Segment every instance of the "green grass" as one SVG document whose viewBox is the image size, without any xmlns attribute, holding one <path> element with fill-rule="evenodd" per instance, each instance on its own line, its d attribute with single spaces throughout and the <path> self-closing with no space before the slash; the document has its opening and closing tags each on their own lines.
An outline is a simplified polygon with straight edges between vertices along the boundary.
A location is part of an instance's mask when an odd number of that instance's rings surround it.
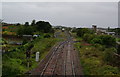
<svg viewBox="0 0 120 77">
<path fill-rule="evenodd" d="M 80 57 L 81 64 L 83 68 L 84 75 L 120 75 L 120 71 L 118 67 L 112 66 L 106 63 L 103 59 L 104 59 L 104 55 L 106 51 L 107 48 L 103 48 L 105 47 L 101 45 L 97 46 L 82 46 L 80 41 L 79 43 L 75 43 L 75 47 L 76 47 L 79 53 Z M 77 41 L 79 39 L 80 40 L 82 39 L 77 38 Z"/>
<path fill-rule="evenodd" d="M 120 38 L 116 38 L 116 41 L 120 42 Z"/>
<path fill-rule="evenodd" d="M 19 49 L 20 48 L 15 48 L 16 50 L 14 52 L 10 51 L 10 53 L 4 54 L 3 57 L 3 64 L 2 62 L 3 66 L 3 76 L 7 77 L 5 76 L 9 75 L 9 77 L 15 77 L 15 76 L 20 74 L 21 75 L 28 71 L 28 70 L 32 70 L 33 68 L 37 67 L 38 63 L 38 62 L 35 61 L 35 54 L 36 52 L 40 52 L 40 60 L 42 60 L 47 54 L 52 46 L 56 44 L 56 43 L 60 41 L 59 39 L 53 38 L 46 38 L 40 37 L 42 38 L 38 38 L 33 41 L 34 46 L 31 50 L 31 58 L 29 59 L 30 65 L 29 69 L 27 66 L 27 63 L 28 59 L 27 61 L 26 56 L 25 54 L 27 46 L 31 43 L 28 43 L 23 46 Z"/>
<path fill-rule="evenodd" d="M 58 39 L 54 39 L 56 38 L 52 39 L 54 38 L 44 38 L 36 42 L 34 46 L 31 51 L 31 52 L 35 53 L 33 52 L 39 52 L 40 54 L 40 60 L 44 58 L 52 46 L 56 44 L 56 42 L 57 42 L 61 41 Z M 34 53 L 34 55 L 35 55 L 35 54 Z"/>
</svg>

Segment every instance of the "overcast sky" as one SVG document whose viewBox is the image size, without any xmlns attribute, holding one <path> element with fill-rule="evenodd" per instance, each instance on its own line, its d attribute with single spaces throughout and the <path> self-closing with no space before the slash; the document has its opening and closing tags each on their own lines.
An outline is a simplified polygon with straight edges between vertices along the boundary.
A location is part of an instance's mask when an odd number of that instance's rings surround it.
<svg viewBox="0 0 120 77">
<path fill-rule="evenodd" d="M 97 24 L 99 28 L 100 27 L 117 27 L 118 25 L 118 3 L 116 2 L 68 2 L 60 2 L 58 3 L 54 2 L 48 3 L 50 2 L 44 3 L 46 2 L 6 2 L 2 3 L 2 18 L 3 18 L 5 22 L 9 22 L 14 23 L 18 22 L 23 23 L 27 21 L 31 22 L 34 19 L 38 21 L 38 20 L 47 21 L 51 23 L 52 25 L 57 26 L 55 25 L 60 25 L 74 27 L 91 27 L 92 24 Z"/>
</svg>

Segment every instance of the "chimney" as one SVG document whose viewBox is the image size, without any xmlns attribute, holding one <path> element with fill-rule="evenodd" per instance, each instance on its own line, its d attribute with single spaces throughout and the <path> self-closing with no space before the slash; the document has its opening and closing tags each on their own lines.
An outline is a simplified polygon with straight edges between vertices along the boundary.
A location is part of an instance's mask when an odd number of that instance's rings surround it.
<svg viewBox="0 0 120 77">
<path fill-rule="evenodd" d="M 93 30 L 96 32 L 97 30 L 97 25 L 92 25 Z"/>
</svg>

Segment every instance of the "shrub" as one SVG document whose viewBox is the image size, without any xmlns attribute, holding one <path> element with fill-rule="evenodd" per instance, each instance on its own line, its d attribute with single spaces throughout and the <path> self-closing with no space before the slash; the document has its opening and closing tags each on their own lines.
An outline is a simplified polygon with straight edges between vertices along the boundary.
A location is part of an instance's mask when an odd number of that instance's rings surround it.
<svg viewBox="0 0 120 77">
<path fill-rule="evenodd" d="M 116 39 L 113 37 L 109 35 L 100 35 L 99 37 L 102 41 L 102 45 L 105 45 L 109 47 L 110 46 L 115 46 L 116 44 Z"/>
<path fill-rule="evenodd" d="M 99 71 L 100 75 L 112 75 L 119 74 L 119 71 L 117 67 L 113 67 L 109 65 L 104 65 L 106 66 L 101 66 L 103 67 L 99 68 L 98 73 Z"/>
<path fill-rule="evenodd" d="M 15 77 L 19 74 L 20 74 L 25 70 L 24 67 L 20 66 L 21 62 L 21 60 L 19 59 L 10 59 L 6 61 L 8 62 L 4 64 L 3 63 L 3 68 L 5 68 L 1 71 L 3 71 L 3 77 L 8 77 L 6 76 L 11 77 Z"/>
<path fill-rule="evenodd" d="M 115 37 L 113 37 L 109 35 L 95 35 L 97 36 L 89 34 L 85 34 L 83 38 L 85 41 L 93 44 L 98 44 L 105 45 L 107 47 L 111 47 L 116 45 L 116 41 Z"/>
<path fill-rule="evenodd" d="M 104 45 L 99 44 L 95 44 L 94 47 L 95 47 L 100 51 L 104 51 L 106 49 Z"/>
<path fill-rule="evenodd" d="M 27 39 L 24 39 L 22 43 L 22 45 L 24 45 L 28 42 Z"/>
<path fill-rule="evenodd" d="M 34 31 L 34 28 L 30 26 L 20 26 L 17 31 L 17 35 L 32 35 Z"/>
<path fill-rule="evenodd" d="M 84 63 L 81 65 L 85 65 L 82 67 L 84 67 L 85 75 L 95 75 L 99 72 L 95 71 L 99 69 L 98 68 L 102 65 L 101 64 L 100 60 L 94 57 L 89 58 L 83 59 L 85 60 L 81 63 Z"/>
<path fill-rule="evenodd" d="M 101 39 L 97 37 L 95 39 L 94 37 L 91 41 L 92 44 L 102 44 L 102 39 Z"/>
<path fill-rule="evenodd" d="M 52 37 L 48 34 L 44 35 L 44 38 L 48 38 Z"/>
<path fill-rule="evenodd" d="M 93 31 L 87 28 L 78 28 L 77 31 L 77 36 L 81 37 L 85 36 L 83 35 L 87 33 L 89 34 L 92 34 L 93 32 Z"/>
<path fill-rule="evenodd" d="M 112 63 L 114 60 L 114 52 L 117 52 L 115 48 L 108 48 L 110 49 L 107 48 L 104 52 L 103 60 L 108 63 Z"/>
<path fill-rule="evenodd" d="M 85 33 L 83 37 L 84 41 L 85 41 L 89 43 L 91 42 L 91 41 L 95 36 L 96 35 L 86 33 L 86 35 Z"/>
<path fill-rule="evenodd" d="M 120 42 L 120 39 L 118 39 L 118 42 Z"/>
</svg>

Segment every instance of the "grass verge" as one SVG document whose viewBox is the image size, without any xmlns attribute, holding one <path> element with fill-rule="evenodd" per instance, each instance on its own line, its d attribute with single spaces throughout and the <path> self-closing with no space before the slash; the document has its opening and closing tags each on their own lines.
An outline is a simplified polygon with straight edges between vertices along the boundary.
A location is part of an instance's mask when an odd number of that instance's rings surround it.
<svg viewBox="0 0 120 77">
<path fill-rule="evenodd" d="M 103 77 L 108 75 L 109 76 L 113 76 L 117 77 L 120 76 L 120 71 L 118 67 L 111 65 L 104 61 L 104 59 L 106 56 L 105 52 L 106 54 L 107 50 L 111 50 L 108 48 L 106 48 L 102 45 L 95 46 L 93 45 L 85 46 L 82 41 L 81 38 L 79 38 L 75 39 L 81 41 L 74 44 L 78 51 L 79 52 L 81 64 L 83 68 L 84 75 L 88 76 L 88 77 L 92 75 L 96 76 L 100 76 L 102 75 Z"/>
<path fill-rule="evenodd" d="M 20 47 L 13 49 L 15 51 L 10 51 L 9 53 L 5 54 L 4 53 L 2 59 L 3 63 L 1 64 L 3 64 L 3 68 L 2 73 L 3 71 L 3 77 L 16 77 L 17 75 L 21 75 L 28 71 L 29 70 L 33 69 L 33 68 L 37 67 L 38 63 L 38 62 L 35 61 L 35 54 L 36 52 L 40 52 L 40 60 L 44 58 L 47 54 L 50 49 L 56 42 L 60 41 L 59 39 L 53 38 L 38 38 L 33 41 L 34 47 L 30 50 L 31 54 L 31 56 L 29 60 L 26 59 L 26 53 L 25 55 L 26 49 L 26 47 L 30 44 L 28 43 Z M 27 64 L 28 60 L 30 62 L 30 66 L 28 69 Z"/>
</svg>

